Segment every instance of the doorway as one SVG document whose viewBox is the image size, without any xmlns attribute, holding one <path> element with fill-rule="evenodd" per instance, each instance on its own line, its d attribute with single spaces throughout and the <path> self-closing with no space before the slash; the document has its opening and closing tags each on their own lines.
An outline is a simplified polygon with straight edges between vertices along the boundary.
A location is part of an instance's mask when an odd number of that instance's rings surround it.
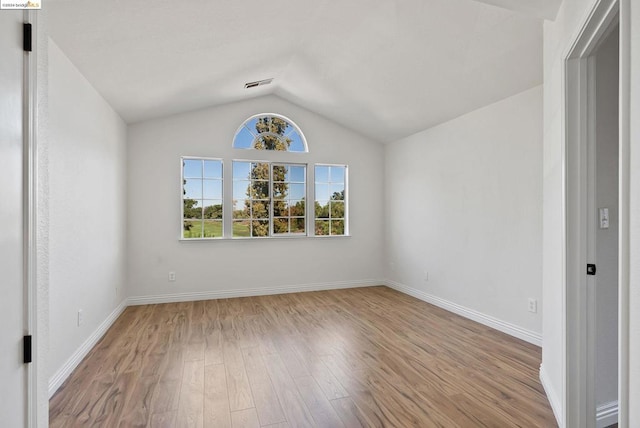
<svg viewBox="0 0 640 428">
<path fill-rule="evenodd" d="M 566 89 L 565 206 L 566 329 L 565 334 L 566 351 L 565 358 L 566 387 L 565 396 L 565 425 L 592 428 L 605 428 L 618 421 L 618 383 L 619 375 L 618 310 L 620 234 L 619 220 L 620 194 L 619 166 L 620 162 L 619 129 L 619 6 L 616 0 L 599 2 L 570 50 L 565 63 Z"/>
<path fill-rule="evenodd" d="M 595 126 L 595 138 L 591 139 L 595 147 L 591 150 L 592 158 L 590 175 L 594 176 L 595 186 L 590 192 L 595 205 L 590 209 L 596 215 L 594 232 L 588 253 L 592 254 L 597 269 L 596 274 L 592 276 L 593 284 L 591 289 L 593 304 L 589 318 L 593 323 L 594 352 L 596 423 L 596 428 L 603 428 L 617 422 L 618 402 L 618 255 L 619 173 L 619 95 L 619 26 L 615 25 L 593 54 L 593 83 Z"/>
</svg>

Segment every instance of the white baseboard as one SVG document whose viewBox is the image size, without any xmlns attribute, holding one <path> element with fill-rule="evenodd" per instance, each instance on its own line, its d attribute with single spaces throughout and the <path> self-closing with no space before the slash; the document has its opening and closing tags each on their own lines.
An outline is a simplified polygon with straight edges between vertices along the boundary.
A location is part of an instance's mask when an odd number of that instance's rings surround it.
<svg viewBox="0 0 640 428">
<path fill-rule="evenodd" d="M 609 426 L 618 422 L 618 401 L 613 401 L 597 407 L 596 414 L 596 428 L 604 428 Z"/>
<path fill-rule="evenodd" d="M 539 373 L 539 377 L 542 385 L 544 389 L 553 412 L 559 427 L 560 428 L 564 427 L 562 404 L 555 390 L 552 386 L 547 373 L 543 365 L 541 364 Z"/>
<path fill-rule="evenodd" d="M 385 284 L 389 287 L 401 292 L 407 294 L 434 305 L 500 331 L 538 346 L 542 346 L 542 335 L 520 327 L 516 325 L 465 307 L 406 285 L 390 280 L 386 280 Z"/>
<path fill-rule="evenodd" d="M 97 343 L 120 315 L 127 306 L 127 301 L 123 300 L 112 312 L 71 356 L 65 363 L 49 380 L 48 391 L 50 399 L 53 395 L 73 371 Z"/>
<path fill-rule="evenodd" d="M 127 301 L 127 306 L 192 301 L 255 296 L 327 290 L 386 285 L 384 280 L 353 280 L 351 281 L 343 281 L 324 283 L 319 283 L 271 287 L 255 288 L 235 290 L 221 290 L 200 292 L 165 294 L 152 296 L 141 296 L 129 297 Z"/>
</svg>

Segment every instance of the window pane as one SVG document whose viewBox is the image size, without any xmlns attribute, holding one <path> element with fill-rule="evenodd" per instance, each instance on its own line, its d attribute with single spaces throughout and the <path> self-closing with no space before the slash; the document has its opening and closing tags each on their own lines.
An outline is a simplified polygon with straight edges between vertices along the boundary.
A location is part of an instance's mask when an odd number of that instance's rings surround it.
<svg viewBox="0 0 640 428">
<path fill-rule="evenodd" d="M 246 122 L 245 125 L 247 129 L 256 135 L 257 135 L 258 131 L 257 130 L 257 125 L 259 118 L 257 117 Z"/>
<path fill-rule="evenodd" d="M 345 209 L 344 208 L 344 203 L 342 202 L 333 202 L 332 200 L 331 205 L 331 218 L 344 218 Z"/>
<path fill-rule="evenodd" d="M 267 163 L 251 163 L 250 178 L 256 180 L 270 180 L 270 165 Z"/>
<path fill-rule="evenodd" d="M 202 180 L 198 179 L 186 179 L 183 187 L 184 193 L 184 198 L 197 199 L 202 199 Z"/>
<path fill-rule="evenodd" d="M 243 126 L 236 136 L 233 143 L 233 148 L 243 149 L 247 149 L 252 147 L 253 140 L 255 138 L 246 126 Z"/>
<path fill-rule="evenodd" d="M 344 200 L 344 195 L 345 197 L 344 190 L 345 192 L 344 184 L 331 184 L 330 187 L 331 200 Z"/>
<path fill-rule="evenodd" d="M 292 200 L 289 202 L 290 210 L 290 214 L 291 216 L 295 216 L 302 217 L 306 215 L 305 212 L 305 201 L 303 200 Z"/>
<path fill-rule="evenodd" d="M 288 138 L 290 139 L 289 151 L 294 152 L 305 152 L 305 149 L 304 144 L 300 135 L 297 131 L 295 131 L 290 134 L 289 134 Z"/>
<path fill-rule="evenodd" d="M 315 204 L 315 217 L 318 218 L 329 218 L 329 201 L 316 201 Z"/>
<path fill-rule="evenodd" d="M 318 182 L 322 182 L 327 183 L 329 180 L 329 167 L 325 166 L 316 166 L 315 169 L 315 181 Z"/>
<path fill-rule="evenodd" d="M 202 177 L 202 160 L 196 159 L 183 159 L 183 176 L 186 178 L 198 178 Z"/>
<path fill-rule="evenodd" d="M 315 188 L 315 196 L 316 200 L 329 200 L 330 193 L 329 192 L 330 188 L 329 184 L 320 184 L 316 183 Z"/>
<path fill-rule="evenodd" d="M 274 234 L 278 234 L 289 233 L 289 219 L 287 218 L 275 218 L 273 223 L 274 227 Z"/>
<path fill-rule="evenodd" d="M 235 161 L 233 163 L 233 179 L 235 180 L 250 179 L 251 162 Z"/>
<path fill-rule="evenodd" d="M 252 199 L 270 199 L 269 188 L 269 181 L 252 181 L 250 190 Z"/>
<path fill-rule="evenodd" d="M 242 199 L 247 198 L 250 194 L 249 190 L 251 181 L 233 181 L 233 199 Z"/>
<path fill-rule="evenodd" d="M 273 183 L 273 197 L 277 199 L 283 199 L 288 197 L 289 191 L 289 184 L 287 183 L 281 182 L 279 183 Z"/>
<path fill-rule="evenodd" d="M 276 200 L 274 201 L 273 202 L 273 213 L 274 217 L 284 217 L 289 216 L 289 205 L 288 201 L 284 200 Z"/>
<path fill-rule="evenodd" d="M 252 208 L 251 214 L 252 218 L 257 219 L 269 219 L 269 201 L 251 201 L 251 210 Z"/>
<path fill-rule="evenodd" d="M 315 223 L 315 234 L 318 235 L 329 235 L 329 221 L 327 220 L 316 220 Z"/>
<path fill-rule="evenodd" d="M 200 200 L 190 199 L 183 199 L 183 218 L 188 219 L 202 219 L 202 206 Z"/>
<path fill-rule="evenodd" d="M 233 215 L 233 219 L 246 219 L 250 217 L 250 206 L 246 200 L 234 200 Z"/>
<path fill-rule="evenodd" d="M 302 183 L 306 182 L 306 167 L 302 166 L 290 166 L 290 173 L 289 180 L 292 182 L 297 182 Z"/>
<path fill-rule="evenodd" d="M 332 220 L 331 223 L 331 235 L 344 235 L 344 221 L 342 220 Z"/>
<path fill-rule="evenodd" d="M 331 167 L 330 176 L 330 181 L 334 183 L 344 183 L 345 179 L 345 167 L 337 166 L 333 166 Z"/>
<path fill-rule="evenodd" d="M 203 205 L 204 207 L 204 219 L 217 219 L 221 220 L 223 215 L 222 200 L 205 200 Z"/>
<path fill-rule="evenodd" d="M 222 179 L 222 162 L 218 160 L 204 160 L 204 178 L 217 178 Z"/>
<path fill-rule="evenodd" d="M 293 218 L 290 220 L 291 228 L 291 233 L 305 233 L 305 219 L 303 218 Z"/>
<path fill-rule="evenodd" d="M 288 167 L 283 165 L 274 165 L 273 168 L 273 181 L 276 182 L 282 182 L 287 181 L 289 180 L 288 173 Z"/>
<path fill-rule="evenodd" d="M 257 221 L 252 221 L 252 236 L 256 237 L 267 236 L 269 235 L 269 221 L 267 220 L 261 220 Z"/>
<path fill-rule="evenodd" d="M 235 161 L 233 165 L 234 172 L 233 189 L 233 236 L 243 236 L 247 231 L 247 224 L 249 235 L 255 237 L 269 236 L 271 234 L 287 234 L 291 233 L 293 223 L 288 216 L 293 215 L 299 217 L 295 221 L 296 234 L 305 233 L 305 227 L 306 165 L 273 164 L 268 162 L 249 162 Z M 271 129 L 280 126 L 263 120 L 256 125 Z M 329 206 L 326 210 L 327 220 L 329 217 Z M 290 181 L 294 174 L 297 181 Z M 243 179 L 248 176 L 250 180 Z"/>
<path fill-rule="evenodd" d="M 222 221 L 218 220 L 204 220 L 203 237 L 206 238 L 211 238 L 222 237 Z"/>
<path fill-rule="evenodd" d="M 315 167 L 315 216 L 316 220 L 315 227 L 315 231 L 317 235 L 344 235 L 345 214 L 346 190 L 346 166 L 324 166 L 320 165 Z M 329 222 L 324 219 L 331 219 Z"/>
<path fill-rule="evenodd" d="M 222 180 L 204 180 L 204 189 L 203 198 L 208 199 L 222 199 Z"/>
<path fill-rule="evenodd" d="M 301 183 L 293 183 L 289 184 L 289 198 L 292 199 L 303 199 L 305 196 L 305 184 Z"/>
<path fill-rule="evenodd" d="M 258 150 L 270 150 L 300 152 L 306 152 L 307 148 L 302 135 L 290 121 L 279 117 L 266 114 L 247 120 L 235 136 L 233 144 L 233 148 L 252 148 Z"/>
<path fill-rule="evenodd" d="M 234 221 L 233 224 L 233 237 L 249 237 L 250 235 L 250 222 L 245 220 L 246 221 Z"/>
<path fill-rule="evenodd" d="M 183 237 L 188 239 L 193 238 L 202 238 L 202 221 L 183 221 Z"/>
<path fill-rule="evenodd" d="M 222 187 L 222 161 L 210 159 L 183 159 L 183 171 L 182 179 L 183 195 L 182 210 L 183 214 L 182 233 L 183 239 L 191 239 L 209 237 L 222 237 L 222 216 L 223 210 Z"/>
</svg>

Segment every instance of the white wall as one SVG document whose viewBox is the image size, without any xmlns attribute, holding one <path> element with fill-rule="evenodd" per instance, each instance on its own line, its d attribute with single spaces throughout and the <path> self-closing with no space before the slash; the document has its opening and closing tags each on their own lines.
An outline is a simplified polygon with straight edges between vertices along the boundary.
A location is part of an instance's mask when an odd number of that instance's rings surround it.
<svg viewBox="0 0 640 428">
<path fill-rule="evenodd" d="M 595 291 L 596 309 L 596 367 L 595 390 L 597 407 L 617 401 L 618 393 L 618 236 L 618 146 L 618 30 L 615 30 L 596 52 L 596 206 L 600 208 L 609 208 L 610 224 L 608 229 L 596 228 L 596 260 L 597 270 Z"/>
<path fill-rule="evenodd" d="M 541 313 L 528 313 L 528 298 L 541 299 L 541 223 L 542 87 L 539 86 L 386 146 L 386 243 L 389 266 L 388 277 L 394 282 L 473 310 L 539 336 L 541 332 Z M 428 281 L 424 281 L 424 271 L 428 271 Z"/>
<path fill-rule="evenodd" d="M 383 178 L 382 146 L 317 115 L 274 96 L 269 96 L 131 125 L 128 134 L 128 273 L 129 295 L 135 297 L 187 293 L 192 299 L 198 292 L 200 297 L 213 297 L 227 291 L 234 295 L 262 293 L 281 287 L 306 285 L 331 287 L 340 285 L 375 284 L 382 280 Z M 180 207 L 181 201 L 180 158 L 184 156 L 220 157 L 225 160 L 226 188 L 230 188 L 230 159 L 278 159 L 307 163 L 343 163 L 349 165 L 349 187 L 350 237 L 338 238 L 268 239 L 256 240 L 178 241 L 181 232 Z M 263 112 L 284 114 L 300 126 L 308 141 L 310 153 L 272 153 L 232 149 L 231 144 L 236 129 L 250 116 Z M 168 271 L 176 271 L 176 282 L 168 282 Z"/>
<path fill-rule="evenodd" d="M 125 253 L 125 159 L 126 125 L 74 66 L 52 40 L 48 43 L 48 131 L 49 167 L 48 176 L 40 178 L 42 185 L 49 186 L 49 277 L 50 328 L 49 377 L 54 377 L 71 357 L 114 310 L 122 300 L 124 281 Z M 84 324 L 77 327 L 77 313 L 80 308 L 84 311 Z"/>
</svg>

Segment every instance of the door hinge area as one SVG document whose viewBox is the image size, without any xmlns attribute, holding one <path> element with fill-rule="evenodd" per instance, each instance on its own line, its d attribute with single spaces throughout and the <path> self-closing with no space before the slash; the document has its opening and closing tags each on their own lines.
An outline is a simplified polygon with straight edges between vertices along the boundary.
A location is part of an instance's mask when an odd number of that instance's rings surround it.
<svg viewBox="0 0 640 428">
<path fill-rule="evenodd" d="M 587 264 L 587 275 L 596 275 L 596 265 L 594 264 Z"/>
<path fill-rule="evenodd" d="M 23 23 L 23 50 L 26 52 L 31 52 L 32 50 L 32 24 L 30 23 Z"/>
<path fill-rule="evenodd" d="M 27 364 L 32 362 L 32 336 L 30 335 L 25 335 L 23 339 L 23 361 L 26 365 Z"/>
</svg>

